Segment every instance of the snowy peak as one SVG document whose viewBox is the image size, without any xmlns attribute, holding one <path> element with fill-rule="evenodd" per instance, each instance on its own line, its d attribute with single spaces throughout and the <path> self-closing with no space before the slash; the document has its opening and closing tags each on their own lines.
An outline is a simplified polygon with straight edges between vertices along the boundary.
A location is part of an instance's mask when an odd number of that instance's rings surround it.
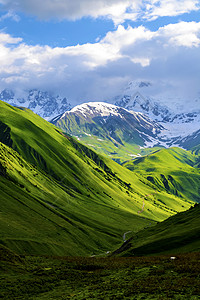
<svg viewBox="0 0 200 300">
<path fill-rule="evenodd" d="M 127 95 L 119 96 L 114 100 L 116 100 L 115 105 L 122 107 L 128 110 L 132 110 L 138 112 L 140 112 L 146 114 L 153 119 L 157 120 L 158 121 L 168 121 L 170 117 L 171 113 L 167 107 L 162 106 L 148 98 L 146 98 L 139 92 L 135 92 L 135 93 L 131 95 Z"/>
<path fill-rule="evenodd" d="M 153 130 L 153 125 L 151 124 L 156 124 L 157 129 L 159 127 L 157 123 L 153 121 L 150 120 L 147 116 L 142 113 L 138 112 L 130 111 L 124 108 L 115 105 L 102 102 L 88 102 L 90 103 L 85 103 L 77 106 L 66 112 L 62 115 L 61 119 L 66 117 L 69 115 L 75 114 L 83 117 L 86 119 L 93 119 L 97 117 L 104 118 L 104 121 L 106 121 L 105 117 L 118 117 L 125 120 L 129 118 L 133 119 L 139 123 L 144 124 L 145 122 L 145 125 Z"/>
<path fill-rule="evenodd" d="M 139 82 L 130 82 L 127 87 L 123 90 L 121 94 L 114 98 L 112 101 L 115 105 L 125 108 L 125 109 L 143 113 L 147 115 L 151 118 L 157 121 L 169 121 L 172 112 L 170 112 L 169 108 L 163 105 L 161 105 L 159 101 L 155 101 L 154 99 L 150 97 L 151 93 L 151 91 L 155 88 L 152 83 L 145 81 L 141 81 Z"/>
<path fill-rule="evenodd" d="M 194 106 L 190 106 L 190 110 L 188 112 L 188 103 L 186 106 L 184 99 L 181 103 L 180 98 L 176 105 L 173 105 L 172 109 L 170 109 L 165 105 L 171 104 L 173 101 L 176 102 L 176 98 L 172 93 L 171 95 L 166 93 L 165 89 L 163 89 L 163 95 L 157 94 L 157 99 L 155 96 L 155 91 L 159 89 L 159 87 L 149 82 L 142 81 L 140 82 L 132 82 L 122 91 L 121 95 L 117 96 L 112 102 L 119 106 L 131 111 L 141 112 L 164 127 L 158 135 L 158 137 L 160 140 L 160 144 L 166 147 L 174 145 L 177 146 L 183 146 L 188 149 L 188 145 L 185 141 L 189 134 L 193 138 L 195 137 L 196 144 L 198 141 L 195 134 L 200 128 L 200 108 L 198 99 L 195 102 L 195 110 Z M 148 144 L 148 146 L 152 146 L 157 143 L 157 139 Z M 192 139 L 189 136 L 190 144 Z M 177 107 L 181 105 L 179 104 L 182 103 L 181 107 Z M 192 104 L 195 101 L 191 101 Z M 166 103 L 164 105 L 160 103 Z M 154 97 L 151 96 L 154 94 Z"/>
<path fill-rule="evenodd" d="M 63 114 L 60 118 L 56 118 L 52 120 L 52 124 L 53 123 L 65 130 L 69 133 L 77 134 L 76 130 L 79 128 L 78 132 L 84 128 L 84 132 L 90 134 L 95 130 L 96 134 L 99 134 L 99 132 L 105 131 L 107 136 L 114 137 L 120 130 L 123 137 L 125 135 L 132 136 L 133 132 L 137 132 L 140 140 L 149 140 L 149 136 L 156 137 L 158 133 L 160 133 L 163 128 L 161 125 L 154 121 L 151 121 L 148 117 L 141 113 L 137 112 L 129 111 L 123 108 L 114 105 L 101 102 L 89 102 L 75 107 L 71 110 Z M 65 124 L 63 128 L 63 124 Z M 98 127 L 98 131 L 96 130 Z"/>
<path fill-rule="evenodd" d="M 140 90 L 144 88 L 151 87 L 152 85 L 153 84 L 147 81 L 141 81 L 137 82 L 139 81 L 133 82 L 133 81 L 129 83 L 127 87 L 126 87 L 124 91 L 126 92 L 127 90 L 127 92 L 130 91 L 128 92 L 132 91 L 132 92 L 136 90 Z"/>
<path fill-rule="evenodd" d="M 0 99 L 4 101 L 6 101 L 13 100 L 14 99 L 14 95 L 13 91 L 8 89 L 4 89 L 0 94 Z"/>
<path fill-rule="evenodd" d="M 144 110 L 148 112 L 151 104 L 150 104 L 149 100 L 147 100 L 138 92 L 133 93 L 135 94 L 129 95 L 125 95 L 121 97 L 120 96 L 116 98 L 116 103 L 114 104 L 127 109 L 130 110 L 134 108 L 140 110 Z"/>
<path fill-rule="evenodd" d="M 114 105 L 105 103 L 103 102 L 88 102 L 90 103 L 86 103 L 76 106 L 71 110 L 66 112 L 63 116 L 63 117 L 67 114 L 71 113 L 75 113 L 83 116 L 86 117 L 92 118 L 93 117 L 97 117 L 116 116 L 120 116 L 120 108 Z"/>
<path fill-rule="evenodd" d="M 144 81 L 139 82 L 130 82 L 128 86 L 123 90 L 121 94 L 114 98 L 111 102 L 118 106 L 125 108 L 125 109 L 143 113 L 149 116 L 153 120 L 166 123 L 170 122 L 179 123 L 189 123 L 199 119 L 200 113 L 200 102 L 196 98 L 194 106 L 190 106 L 190 111 L 188 111 L 188 103 L 184 104 L 185 102 L 180 99 L 175 97 L 175 95 L 171 94 L 167 94 L 163 86 L 163 94 L 161 93 L 157 94 L 156 91 L 162 88 L 155 84 Z M 167 106 L 169 105 L 173 106 L 170 108 Z M 172 105 L 173 102 L 178 103 Z M 190 104 L 194 103 L 192 100 Z M 179 104 L 182 103 L 182 105 Z"/>
<path fill-rule="evenodd" d="M 23 106 L 30 109 L 42 117 L 48 120 L 51 119 L 60 114 L 62 114 L 66 111 L 71 109 L 71 106 L 67 99 L 52 95 L 52 93 L 46 91 L 42 91 L 35 89 L 34 89 L 27 91 L 22 91 L 20 95 L 15 94 L 12 90 L 4 89 L 0 94 L 0 99 L 14 106 Z"/>
</svg>

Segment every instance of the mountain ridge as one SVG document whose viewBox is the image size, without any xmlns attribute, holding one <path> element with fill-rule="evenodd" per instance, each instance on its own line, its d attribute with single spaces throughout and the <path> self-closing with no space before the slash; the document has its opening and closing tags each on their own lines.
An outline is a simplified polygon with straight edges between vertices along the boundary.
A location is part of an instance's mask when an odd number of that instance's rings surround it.
<svg viewBox="0 0 200 300">
<path fill-rule="evenodd" d="M 60 114 L 64 113 L 66 111 L 71 109 L 71 105 L 65 96 L 64 98 L 63 98 L 57 95 L 56 96 L 51 93 L 52 92 L 45 91 L 41 91 L 37 89 L 32 89 L 27 91 L 23 91 L 18 95 L 13 91 L 8 89 L 4 89 L 0 94 L 0 100 L 1 100 L 10 104 L 10 105 L 17 106 L 23 106 L 30 109 L 42 117 L 48 120 L 53 118 Z"/>
</svg>

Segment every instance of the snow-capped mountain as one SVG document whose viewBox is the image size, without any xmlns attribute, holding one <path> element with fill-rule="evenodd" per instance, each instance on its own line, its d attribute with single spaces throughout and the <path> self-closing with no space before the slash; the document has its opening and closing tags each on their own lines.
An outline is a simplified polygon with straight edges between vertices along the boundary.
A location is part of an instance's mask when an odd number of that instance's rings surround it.
<svg viewBox="0 0 200 300">
<path fill-rule="evenodd" d="M 118 106 L 125 108 L 128 110 L 132 110 L 134 111 L 143 113 L 147 115 L 151 118 L 157 121 L 168 121 L 171 115 L 171 112 L 168 107 L 161 104 L 157 101 L 150 97 L 153 84 L 149 82 L 142 81 L 140 82 L 130 82 L 127 87 L 126 86 L 124 90 L 122 90 L 121 94 L 115 97 L 111 102 Z"/>
<path fill-rule="evenodd" d="M 199 149 L 200 143 L 200 129 L 184 137 L 180 137 L 176 138 L 173 139 L 173 143 L 175 143 L 181 147 L 185 149 L 194 149 L 195 151 L 195 148 L 197 145 Z"/>
<path fill-rule="evenodd" d="M 121 97 L 119 96 L 115 98 L 115 105 L 119 106 L 131 111 L 134 111 L 143 113 L 147 115 L 151 118 L 157 121 L 159 121 L 168 122 L 170 119 L 172 114 L 168 108 L 159 104 L 160 103 L 153 102 L 150 98 L 146 98 L 139 92 L 135 92 L 134 94 L 130 95 L 124 95 Z"/>
<path fill-rule="evenodd" d="M 26 107 L 30 109 L 42 117 L 48 120 L 60 114 L 62 114 L 66 111 L 71 109 L 71 105 L 70 104 L 66 98 L 62 98 L 58 96 L 54 96 L 50 93 L 46 91 L 40 91 L 36 89 L 31 90 L 27 91 L 23 91 L 20 96 L 16 94 L 11 90 L 5 89 L 0 94 L 0 100 L 4 101 L 14 106 L 22 106 Z"/>
<path fill-rule="evenodd" d="M 172 103 L 172 95 L 170 98 L 166 97 L 166 99 L 161 101 L 160 98 L 150 97 L 150 94 L 153 89 L 153 84 L 149 82 L 145 82 L 131 82 L 122 92 L 122 94 L 114 98 L 111 102 L 130 111 L 140 112 L 145 114 L 151 119 L 160 123 L 165 129 L 161 132 L 159 136 L 160 140 L 164 146 L 170 146 L 172 145 L 183 146 L 187 144 L 183 141 L 186 140 L 188 135 L 194 135 L 194 133 L 200 129 L 200 100 L 196 98 L 196 101 L 191 101 L 191 105 L 184 105 L 180 106 L 180 100 L 181 99 L 177 100 L 177 105 L 173 104 L 173 109 L 167 107 L 167 103 Z M 155 141 L 152 141 L 151 145 L 155 145 Z M 176 97 L 173 101 L 176 102 Z M 165 102 L 166 105 L 161 104 Z"/>
<path fill-rule="evenodd" d="M 153 140 L 159 143 L 158 136 L 162 131 L 164 129 L 162 125 L 154 121 L 151 121 L 148 117 L 141 113 L 137 112 L 129 111 L 121 107 L 118 107 L 114 105 L 102 102 L 89 102 L 75 107 L 70 111 L 68 111 L 58 118 L 53 119 L 52 122 L 53 123 L 67 133 L 77 138 L 77 139 L 101 153 L 110 156 L 117 161 L 122 160 L 128 160 L 132 155 L 132 157 L 140 155 L 142 149 Z"/>
<path fill-rule="evenodd" d="M 142 81 L 140 82 L 130 82 L 127 87 L 122 90 L 121 94 L 117 96 L 113 99 L 110 102 L 116 105 L 127 109 L 146 114 L 152 119 L 161 122 L 176 122 L 189 123 L 195 121 L 200 118 L 200 98 L 193 101 L 192 102 L 190 98 L 187 102 L 181 101 L 180 97 L 172 95 L 168 95 L 165 90 L 163 94 L 156 94 L 155 91 L 158 87 L 154 87 L 153 83 Z"/>
<path fill-rule="evenodd" d="M 100 125 L 102 130 L 106 132 L 109 130 L 109 135 L 115 135 L 117 130 L 118 131 L 124 128 L 129 129 L 133 131 L 137 131 L 140 137 L 144 136 L 146 140 L 146 134 L 155 137 L 160 133 L 163 127 L 156 122 L 151 120 L 143 114 L 138 112 L 129 111 L 123 108 L 114 105 L 101 102 L 90 102 L 79 105 L 75 107 L 71 110 L 64 113 L 56 123 L 59 125 L 61 120 L 62 125 L 72 117 L 76 118 L 76 122 L 81 128 L 81 124 L 89 124 L 96 124 Z M 69 131 L 70 126 L 66 127 Z"/>
</svg>

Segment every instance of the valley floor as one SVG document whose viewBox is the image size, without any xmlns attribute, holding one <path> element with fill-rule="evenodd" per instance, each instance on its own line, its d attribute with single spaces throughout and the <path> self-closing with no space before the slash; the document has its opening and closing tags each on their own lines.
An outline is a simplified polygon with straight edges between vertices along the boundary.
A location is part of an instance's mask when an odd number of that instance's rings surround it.
<svg viewBox="0 0 200 300">
<path fill-rule="evenodd" d="M 176 255 L 176 259 L 171 259 L 170 255 L 158 256 L 123 258 L 94 258 L 72 257 L 47 257 L 31 256 L 22 258 L 18 256 L 1 255 L 0 266 L 1 273 L 0 278 L 1 282 L 0 291 L 3 299 L 68 299 L 120 299 L 158 299 L 162 300 L 173 299 L 184 299 L 191 300 L 200 299 L 200 253 L 191 253 L 187 254 Z"/>
</svg>

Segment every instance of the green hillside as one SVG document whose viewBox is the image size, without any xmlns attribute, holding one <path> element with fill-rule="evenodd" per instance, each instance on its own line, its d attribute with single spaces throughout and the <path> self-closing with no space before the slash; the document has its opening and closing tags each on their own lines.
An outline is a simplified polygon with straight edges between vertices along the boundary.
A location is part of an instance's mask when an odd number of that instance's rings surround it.
<svg viewBox="0 0 200 300">
<path fill-rule="evenodd" d="M 62 133 L 59 129 L 44 120 L 29 110 L 16 108 L 0 101 L 0 171 L 1 207 L 0 222 L 1 230 L 0 239 L 1 243 L 20 254 L 88 255 L 104 253 L 112 250 L 122 243 L 123 234 L 128 231 L 136 232 L 147 226 L 154 225 L 155 221 L 161 221 L 177 212 L 188 209 L 194 199 L 190 199 L 188 195 L 181 197 L 161 188 L 152 186 L 146 178 L 132 172 L 109 159 L 100 156 L 88 148 Z M 138 213 L 143 205 L 144 198 L 146 200 L 145 209 L 142 213 L 143 217 Z"/>
<path fill-rule="evenodd" d="M 129 240 L 119 249 L 114 253 L 119 255 L 126 256 L 141 255 L 174 254 L 188 252 L 200 252 L 200 222 L 199 218 L 200 214 L 200 205 L 196 204 L 194 207 L 185 212 L 179 213 L 177 215 L 173 216 L 151 228 L 144 229 L 136 234 Z"/>
<path fill-rule="evenodd" d="M 200 153 L 200 144 L 192 148 L 192 152 L 196 154 L 197 155 L 199 155 Z"/>
<path fill-rule="evenodd" d="M 30 254 L 85 255 L 94 252 L 105 251 L 112 248 L 115 243 L 121 241 L 123 232 L 128 228 L 132 227 L 132 223 L 137 223 L 137 228 L 142 228 L 146 223 L 137 216 L 122 208 L 118 208 L 114 203 L 109 204 L 111 197 L 108 193 L 113 191 L 99 180 L 100 187 L 95 190 L 99 198 L 93 196 L 93 191 L 88 191 L 84 196 L 84 187 L 82 188 L 83 194 L 76 192 L 72 193 L 72 190 L 67 191 L 67 186 L 64 182 L 58 182 L 44 174 L 32 165 L 23 160 L 16 152 L 0 143 L 1 156 L 0 160 L 1 170 L 0 182 L 1 194 L 1 216 L 0 221 L 1 231 L 0 242 L 21 254 Z"/>
<path fill-rule="evenodd" d="M 163 149 L 147 156 L 130 161 L 128 161 L 122 165 L 140 176 L 142 176 L 148 180 L 152 188 L 159 189 L 163 190 L 178 196 L 181 198 L 187 198 L 192 200 L 196 202 L 200 202 L 200 196 L 199 194 L 200 180 L 199 157 L 195 155 L 188 151 L 178 148 L 171 148 L 169 149 Z"/>
</svg>

